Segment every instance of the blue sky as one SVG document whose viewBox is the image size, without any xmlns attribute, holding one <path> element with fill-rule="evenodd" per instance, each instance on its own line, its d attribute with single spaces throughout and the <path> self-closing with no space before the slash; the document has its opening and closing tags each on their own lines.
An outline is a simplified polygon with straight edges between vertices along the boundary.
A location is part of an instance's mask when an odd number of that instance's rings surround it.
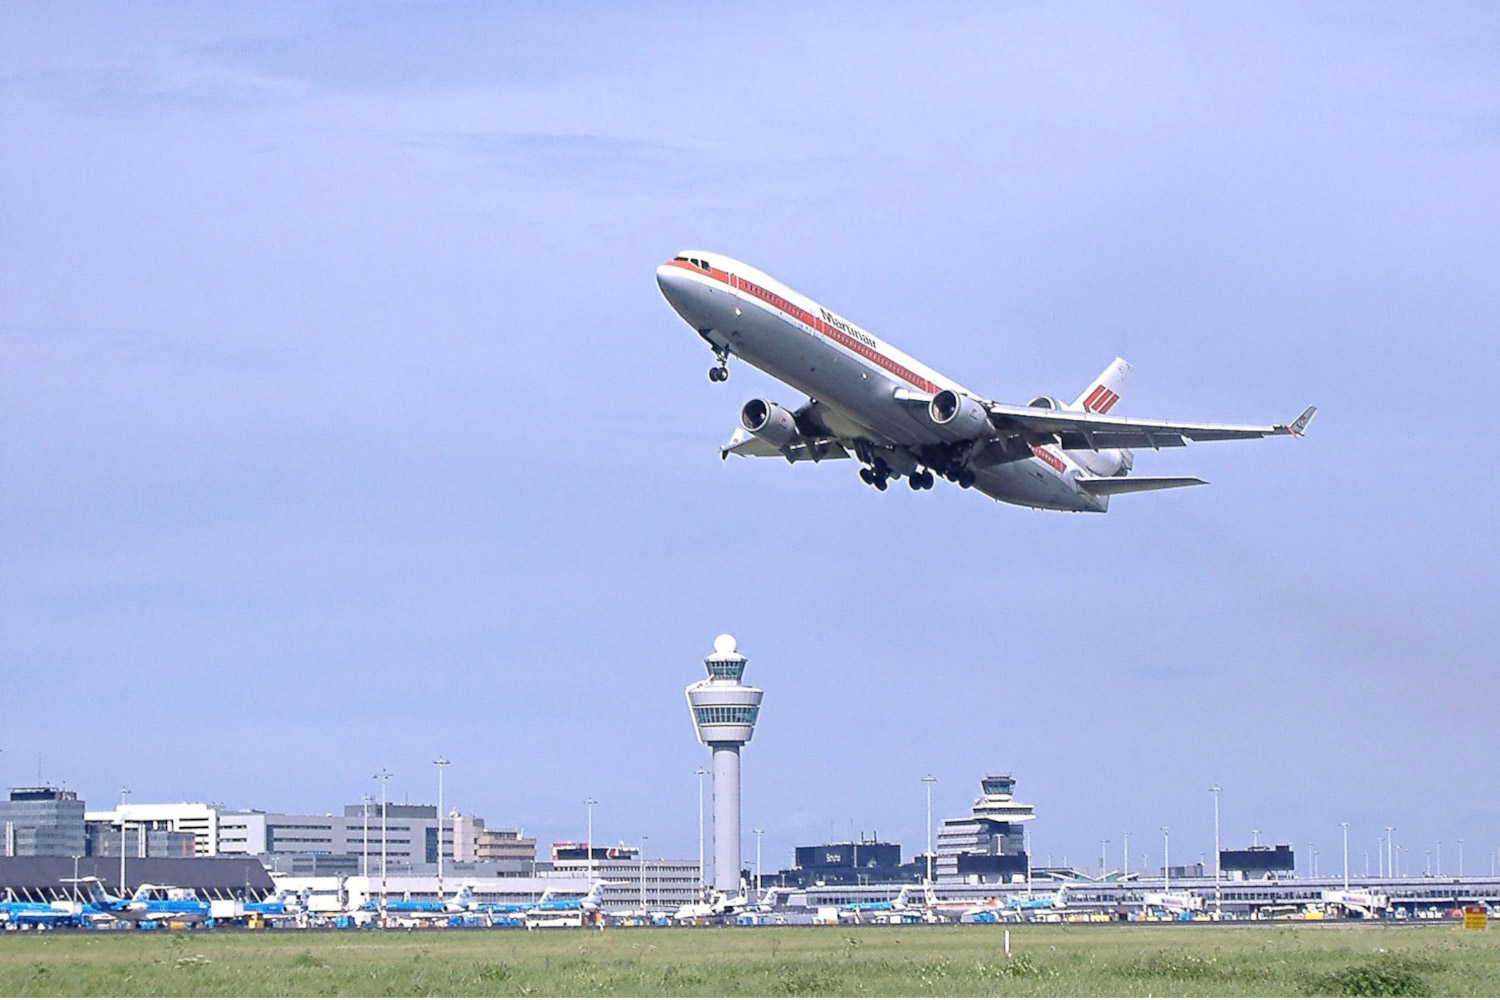
<svg viewBox="0 0 1500 1000">
<path fill-rule="evenodd" d="M 1496 671 L 1493 381 L 1500 305 L 1500 17 L 1487 5 L 629 5 L 386 4 L 7 6 L 0 13 L 0 185 L 0 529 L 1 781 L 65 780 L 102 806 L 125 784 L 135 800 L 217 800 L 231 806 L 327 812 L 360 797 L 387 766 L 395 795 L 431 802 L 440 752 L 455 805 L 548 839 L 581 838 L 588 795 L 601 841 L 650 839 L 652 852 L 695 853 L 697 748 L 681 696 L 720 630 L 736 632 L 767 702 L 745 764 L 745 827 L 764 826 L 767 865 L 788 863 L 792 844 L 867 832 L 920 845 L 926 772 L 939 816 L 964 812 L 984 771 L 1011 770 L 1037 809 L 1035 854 L 1086 862 L 1131 829 L 1135 864 L 1172 828 L 1174 858 L 1211 849 L 1211 784 L 1222 785 L 1225 841 L 1315 842 L 1329 867 L 1347 819 L 1356 866 L 1387 824 L 1412 856 L 1465 839 L 1471 871 L 1500 845 Z M 1006 400 L 1075 393 L 1117 353 L 1139 366 L 1122 413 L 1260 423 L 1321 406 L 1310 437 L 1138 456 L 1137 472 L 1204 475 L 1211 488 L 1118 499 L 1107 518 L 1030 513 L 954 489 L 875 494 L 845 464 L 808 468 L 716 458 L 746 397 L 797 398 L 742 365 L 725 386 L 704 379 L 710 356 L 656 293 L 653 266 L 687 246 L 746 259 L 978 391 Z"/>
</svg>

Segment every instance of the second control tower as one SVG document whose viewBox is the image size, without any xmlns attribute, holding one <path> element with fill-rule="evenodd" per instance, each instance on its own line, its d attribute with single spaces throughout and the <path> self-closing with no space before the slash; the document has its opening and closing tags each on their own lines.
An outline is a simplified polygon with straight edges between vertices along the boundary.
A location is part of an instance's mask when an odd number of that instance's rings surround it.
<svg viewBox="0 0 1500 1000">
<path fill-rule="evenodd" d="M 693 718 L 697 738 L 712 750 L 713 855 L 714 889 L 729 895 L 738 893 L 741 868 L 740 749 L 753 735 L 763 691 L 741 683 L 747 658 L 737 653 L 735 637 L 724 633 L 715 639 L 713 653 L 703 661 L 709 677 L 687 687 L 686 696 Z"/>
</svg>

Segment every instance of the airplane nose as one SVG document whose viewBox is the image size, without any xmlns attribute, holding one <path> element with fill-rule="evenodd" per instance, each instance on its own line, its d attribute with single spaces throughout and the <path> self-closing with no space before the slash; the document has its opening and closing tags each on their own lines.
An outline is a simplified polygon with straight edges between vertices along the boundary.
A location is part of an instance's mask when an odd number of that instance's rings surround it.
<svg viewBox="0 0 1500 1000">
<path fill-rule="evenodd" d="M 656 275 L 658 286 L 667 302 L 682 316 L 692 322 L 690 315 L 694 310 L 696 294 L 698 287 L 692 277 L 681 268 L 667 263 L 657 267 Z"/>
</svg>

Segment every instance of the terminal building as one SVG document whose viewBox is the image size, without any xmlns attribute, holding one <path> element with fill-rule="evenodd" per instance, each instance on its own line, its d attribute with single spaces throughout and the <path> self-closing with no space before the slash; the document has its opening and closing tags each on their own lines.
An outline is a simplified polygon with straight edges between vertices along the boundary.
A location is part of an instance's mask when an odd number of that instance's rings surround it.
<svg viewBox="0 0 1500 1000">
<path fill-rule="evenodd" d="M 853 841 L 795 847 L 795 867 L 777 872 L 775 876 L 766 878 L 766 883 L 799 888 L 814 886 L 852 885 L 919 881 L 925 876 L 925 859 L 917 859 L 903 865 L 901 861 L 901 845 L 872 838 Z"/>
<path fill-rule="evenodd" d="M 127 803 L 110 810 L 84 812 L 78 803 L 87 847 L 74 853 L 119 857 L 123 832 L 125 855 L 138 858 L 249 857 L 260 859 L 273 871 L 302 876 L 376 876 L 384 869 L 386 875 L 435 873 L 441 835 L 443 860 L 453 870 L 493 876 L 531 874 L 549 867 L 536 861 L 536 841 L 513 829 L 489 829 L 482 818 L 451 812 L 440 825 L 436 808 L 429 804 L 364 802 L 345 806 L 340 814 L 287 814 L 254 810 L 229 810 L 207 803 Z"/>
<path fill-rule="evenodd" d="M 74 792 L 50 786 L 12 788 L 6 801 L 0 802 L 0 828 L 3 832 L 3 857 L 61 856 L 65 857 L 86 855 L 85 805 Z"/>
<path fill-rule="evenodd" d="M 1024 880 L 1030 867 L 1023 824 L 1035 819 L 1034 807 L 1014 799 L 1015 780 L 1010 774 L 988 775 L 981 782 L 982 795 L 975 800 L 968 817 L 945 819 L 937 834 L 936 857 L 936 880 L 940 883 L 961 882 L 971 884 L 1003 883 Z"/>
<path fill-rule="evenodd" d="M 1295 871 L 1295 855 L 1290 845 L 1281 844 L 1274 847 L 1259 845 L 1237 850 L 1224 850 L 1220 852 L 1220 868 L 1225 877 L 1235 880 L 1251 880 L 1271 878 Z"/>
<path fill-rule="evenodd" d="M 557 878 L 582 878 L 591 886 L 593 881 L 603 880 L 602 905 L 608 910 L 676 911 L 681 906 L 701 900 L 702 886 L 701 872 L 697 860 L 647 859 L 639 848 L 632 846 L 590 846 L 586 843 L 558 842 L 553 845 L 551 870 Z"/>
</svg>

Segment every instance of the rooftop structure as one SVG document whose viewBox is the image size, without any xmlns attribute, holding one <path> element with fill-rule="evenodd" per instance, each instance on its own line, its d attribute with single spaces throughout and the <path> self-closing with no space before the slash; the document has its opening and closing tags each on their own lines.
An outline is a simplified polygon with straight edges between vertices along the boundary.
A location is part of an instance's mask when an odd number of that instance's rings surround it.
<svg viewBox="0 0 1500 1000">
<path fill-rule="evenodd" d="M 1007 774 L 985 776 L 981 782 L 982 795 L 974 801 L 970 816 L 945 820 L 938 833 L 936 852 L 936 875 L 939 882 L 956 880 L 979 883 L 1011 881 L 1024 878 L 1029 862 L 1026 850 L 1023 824 L 1035 819 L 1034 807 L 1014 799 L 1015 779 Z"/>
</svg>

